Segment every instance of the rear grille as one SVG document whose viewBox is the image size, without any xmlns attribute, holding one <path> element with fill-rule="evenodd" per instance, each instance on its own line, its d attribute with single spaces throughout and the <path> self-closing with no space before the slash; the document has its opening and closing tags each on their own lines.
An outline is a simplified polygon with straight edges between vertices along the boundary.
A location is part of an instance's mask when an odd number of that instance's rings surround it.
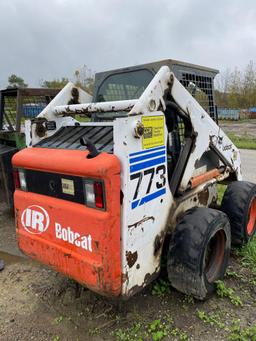
<svg viewBox="0 0 256 341">
<path fill-rule="evenodd" d="M 67 127 L 63 127 L 56 133 L 54 135 L 39 142 L 36 146 L 37 147 L 57 149 L 85 150 L 85 147 L 80 144 L 80 138 L 82 137 L 86 138 L 91 141 L 92 144 L 94 144 L 98 151 L 101 152 L 113 153 L 113 126 L 71 126 Z"/>
<path fill-rule="evenodd" d="M 214 103 L 213 84 L 213 78 L 200 75 L 198 75 L 191 73 L 184 73 L 186 72 L 182 73 L 182 77 L 180 81 L 195 98 L 199 103 L 208 113 L 213 120 L 217 122 L 217 115 Z"/>
</svg>

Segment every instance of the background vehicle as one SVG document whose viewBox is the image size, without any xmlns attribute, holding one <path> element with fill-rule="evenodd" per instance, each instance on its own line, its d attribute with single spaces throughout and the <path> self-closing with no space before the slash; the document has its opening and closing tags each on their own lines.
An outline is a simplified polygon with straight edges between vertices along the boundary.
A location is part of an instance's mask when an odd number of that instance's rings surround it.
<svg viewBox="0 0 256 341">
<path fill-rule="evenodd" d="M 0 186 L 1 200 L 5 200 L 10 208 L 13 206 L 13 194 L 14 188 L 12 172 L 11 159 L 14 154 L 19 150 L 25 147 L 25 119 L 33 118 L 37 116 L 43 109 L 54 97 L 59 91 L 55 89 L 16 88 L 9 88 L 0 91 Z"/>
<path fill-rule="evenodd" d="M 231 242 L 241 244 L 248 242 L 255 233 L 256 209 L 256 188 L 254 184 L 242 182 L 239 151 L 213 119 L 216 119 L 213 95 L 214 70 L 173 61 L 164 61 L 156 64 L 157 73 L 153 75 L 153 64 L 113 72 L 98 78 L 93 102 L 88 94 L 69 83 L 37 117 L 26 124 L 26 141 L 28 148 L 16 154 L 13 159 L 16 178 L 15 205 L 18 240 L 20 249 L 29 256 L 51 266 L 102 295 L 129 297 L 143 288 L 159 274 L 164 245 L 168 246 L 167 272 L 172 286 L 199 299 L 205 299 L 214 289 L 214 282 L 223 277 L 228 263 Z M 221 210 L 216 210 L 217 196 L 217 182 L 230 183 L 224 197 Z M 77 120 L 78 116 L 86 117 L 92 121 Z M 171 70 L 176 71 L 180 81 Z M 203 102 L 201 106 L 194 97 Z"/>
</svg>

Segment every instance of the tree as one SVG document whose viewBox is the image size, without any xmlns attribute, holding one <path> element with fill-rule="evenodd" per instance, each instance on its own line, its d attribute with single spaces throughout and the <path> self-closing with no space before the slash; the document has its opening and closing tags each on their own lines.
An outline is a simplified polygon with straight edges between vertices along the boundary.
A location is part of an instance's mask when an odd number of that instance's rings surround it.
<svg viewBox="0 0 256 341">
<path fill-rule="evenodd" d="M 8 84 L 7 88 L 24 88 L 28 87 L 28 84 L 25 83 L 24 79 L 14 74 L 13 74 L 9 76 L 8 81 L 9 84 Z"/>
<path fill-rule="evenodd" d="M 236 67 L 232 73 L 230 75 L 230 80 L 227 87 L 228 97 L 228 104 L 230 108 L 241 108 L 243 105 L 242 97 L 241 95 L 243 86 L 242 84 L 242 80 L 243 76 L 240 70 Z"/>
<path fill-rule="evenodd" d="M 91 69 L 89 69 L 85 64 L 84 66 L 76 70 L 75 69 L 74 75 L 72 80 L 71 80 L 76 86 L 81 88 L 90 94 L 92 94 L 93 90 L 94 78 L 94 74 Z M 63 77 L 59 79 L 47 80 L 42 80 L 39 84 L 44 88 L 49 88 L 62 89 L 70 80 L 69 78 Z"/>
<path fill-rule="evenodd" d="M 75 71 L 74 75 L 75 81 L 75 85 L 83 89 L 87 92 L 92 95 L 94 82 L 94 72 L 85 65 L 79 69 Z"/>
<path fill-rule="evenodd" d="M 251 60 L 243 71 L 236 67 L 232 72 L 228 69 L 219 76 L 218 77 L 216 83 L 215 82 L 217 89 L 215 90 L 216 102 L 218 107 L 233 108 L 245 109 L 256 105 L 256 71 L 255 64 Z"/>
<path fill-rule="evenodd" d="M 69 79 L 64 77 L 60 78 L 62 79 L 55 79 L 50 81 L 45 80 L 41 82 L 41 86 L 44 88 L 48 88 L 61 89 L 69 82 Z"/>
<path fill-rule="evenodd" d="M 253 61 L 250 61 L 246 68 L 244 73 L 243 86 L 243 99 L 246 107 L 250 107 L 255 105 L 256 103 L 256 72 Z"/>
</svg>

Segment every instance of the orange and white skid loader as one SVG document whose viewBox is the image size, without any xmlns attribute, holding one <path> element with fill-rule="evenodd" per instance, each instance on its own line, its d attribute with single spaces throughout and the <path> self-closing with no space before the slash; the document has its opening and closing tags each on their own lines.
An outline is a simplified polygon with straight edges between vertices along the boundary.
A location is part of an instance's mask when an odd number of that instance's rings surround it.
<svg viewBox="0 0 256 341">
<path fill-rule="evenodd" d="M 176 289 L 204 300 L 214 289 L 214 281 L 223 278 L 228 263 L 231 244 L 244 244 L 253 237 L 256 227 L 256 185 L 242 181 L 239 150 L 192 95 L 201 91 L 193 81 L 189 81 L 186 89 L 168 66 L 162 66 L 138 98 L 119 101 L 107 101 L 103 95 L 99 96 L 100 101 L 92 103 L 89 95 L 69 83 L 34 120 L 26 122 L 26 134 L 27 148 L 14 155 L 13 162 L 16 185 L 14 197 L 18 243 L 21 250 L 27 255 L 74 279 L 94 291 L 103 295 L 129 297 L 139 291 L 157 277 L 160 271 L 161 259 L 167 244 L 167 271 L 170 282 Z M 217 183 L 228 184 L 221 206 L 217 206 Z M 108 89 L 114 93 L 120 91 L 120 86 L 113 84 Z M 78 120 L 78 116 L 92 118 L 92 121 Z M 128 92 L 134 90 L 132 86 L 124 88 Z"/>
</svg>

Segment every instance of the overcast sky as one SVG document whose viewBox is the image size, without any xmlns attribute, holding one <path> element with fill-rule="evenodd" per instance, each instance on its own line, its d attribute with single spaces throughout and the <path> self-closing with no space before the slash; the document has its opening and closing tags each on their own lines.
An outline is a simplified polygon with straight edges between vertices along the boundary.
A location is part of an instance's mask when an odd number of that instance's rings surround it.
<svg viewBox="0 0 256 341">
<path fill-rule="evenodd" d="M 212 67 L 222 70 L 236 66 L 242 69 L 250 60 L 256 60 L 256 0 L 117 0 L 0 0 L 0 33 L 1 37 L 0 54 L 0 87 L 4 87 L 7 83 L 8 76 L 13 73 L 23 77 L 30 86 L 39 86 L 40 80 L 49 80 L 63 76 L 72 77 L 74 71 L 85 64 L 94 71 L 99 71 L 169 58 L 185 61 Z"/>
</svg>

